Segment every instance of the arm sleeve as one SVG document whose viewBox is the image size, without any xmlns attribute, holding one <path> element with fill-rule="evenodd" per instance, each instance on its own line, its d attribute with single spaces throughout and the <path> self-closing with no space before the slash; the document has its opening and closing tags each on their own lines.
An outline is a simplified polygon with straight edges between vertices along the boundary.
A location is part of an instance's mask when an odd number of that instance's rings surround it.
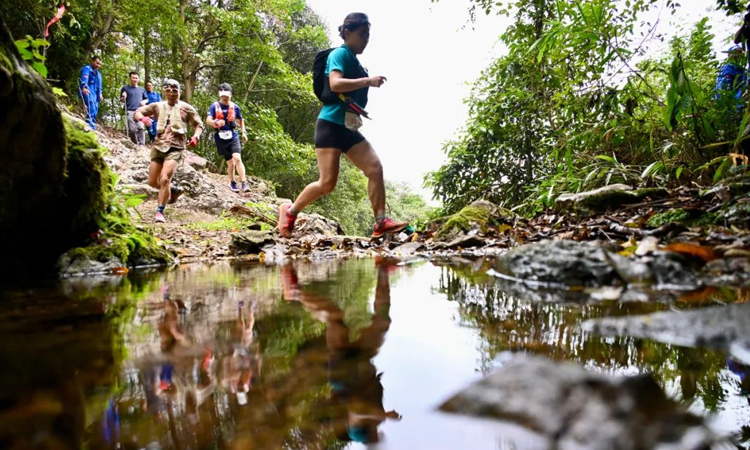
<svg viewBox="0 0 750 450">
<path fill-rule="evenodd" d="M 243 119 L 241 112 L 241 109 L 238 107 L 240 106 L 235 106 L 235 115 L 236 119 L 241 120 Z"/>
<path fill-rule="evenodd" d="M 329 75 L 331 71 L 338 71 L 344 74 L 347 61 L 347 51 L 343 48 L 338 48 L 330 53 L 328 58 L 327 63 L 325 74 Z"/>
<path fill-rule="evenodd" d="M 142 100 L 148 100 L 148 97 L 146 93 L 145 89 L 141 89 L 142 97 L 141 101 Z"/>
<path fill-rule="evenodd" d="M 101 72 L 98 72 L 97 75 L 97 82 L 98 80 L 97 87 L 97 100 L 100 96 L 101 98 L 102 92 L 103 84 Z"/>
<path fill-rule="evenodd" d="M 211 104 L 210 108 L 209 106 L 208 116 L 209 116 L 213 119 L 215 116 L 215 104 Z"/>
</svg>

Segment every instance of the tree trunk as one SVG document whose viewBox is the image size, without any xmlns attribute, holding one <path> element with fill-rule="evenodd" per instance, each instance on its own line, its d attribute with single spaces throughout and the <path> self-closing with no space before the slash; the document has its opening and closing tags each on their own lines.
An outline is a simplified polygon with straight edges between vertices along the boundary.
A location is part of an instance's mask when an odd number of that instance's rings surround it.
<svg viewBox="0 0 750 450">
<path fill-rule="evenodd" d="M 150 27 L 144 24 L 143 29 L 143 38 L 144 60 L 144 75 L 145 81 L 151 81 L 151 46 Z"/>
</svg>

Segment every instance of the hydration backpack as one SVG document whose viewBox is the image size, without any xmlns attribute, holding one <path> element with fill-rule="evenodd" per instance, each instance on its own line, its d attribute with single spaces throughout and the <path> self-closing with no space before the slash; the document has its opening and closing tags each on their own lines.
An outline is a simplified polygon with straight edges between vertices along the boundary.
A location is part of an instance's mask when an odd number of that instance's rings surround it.
<svg viewBox="0 0 750 450">
<path fill-rule="evenodd" d="M 334 104 L 340 102 L 340 100 L 336 94 L 332 92 L 330 88 L 329 77 L 325 73 L 328 57 L 335 48 L 330 48 L 317 53 L 313 65 L 313 89 L 316 96 L 323 104 Z"/>
<path fill-rule="evenodd" d="M 368 100 L 368 92 L 369 88 L 363 88 L 347 94 L 347 100 L 343 100 L 335 93 L 331 90 L 330 85 L 329 78 L 325 73 L 328 58 L 331 52 L 339 47 L 335 47 L 320 51 L 316 56 L 313 65 L 313 89 L 316 96 L 324 105 L 335 104 L 342 102 L 354 101 L 362 108 L 366 107 Z M 367 71 L 359 64 L 355 69 L 355 78 L 361 78 L 369 76 Z"/>
</svg>

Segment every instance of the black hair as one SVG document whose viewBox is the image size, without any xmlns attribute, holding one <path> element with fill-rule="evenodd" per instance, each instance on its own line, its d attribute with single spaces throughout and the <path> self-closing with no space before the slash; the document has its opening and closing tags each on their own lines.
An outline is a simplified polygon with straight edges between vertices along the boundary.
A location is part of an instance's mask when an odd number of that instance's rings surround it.
<svg viewBox="0 0 750 450">
<path fill-rule="evenodd" d="M 139 73 L 135 71 L 131 71 L 129 74 L 129 77 L 132 77 L 130 76 L 135 75 L 139 77 L 140 79 L 140 77 Z"/>
<path fill-rule="evenodd" d="M 151 80 L 147 80 L 146 79 L 145 84 L 149 84 L 149 83 L 153 85 L 153 82 Z"/>
<path fill-rule="evenodd" d="M 91 56 L 91 61 L 100 60 L 101 62 L 101 57 L 98 55 L 94 54 L 92 55 Z"/>
<path fill-rule="evenodd" d="M 222 83 L 218 86 L 218 90 L 223 91 L 227 91 L 232 92 L 232 88 L 230 84 L 226 83 Z"/>
<path fill-rule="evenodd" d="M 345 38 L 345 30 L 354 31 L 363 26 L 370 26 L 369 18 L 366 14 L 358 12 L 347 14 L 342 25 L 340 25 L 338 29 L 340 37 L 343 39 Z"/>
</svg>

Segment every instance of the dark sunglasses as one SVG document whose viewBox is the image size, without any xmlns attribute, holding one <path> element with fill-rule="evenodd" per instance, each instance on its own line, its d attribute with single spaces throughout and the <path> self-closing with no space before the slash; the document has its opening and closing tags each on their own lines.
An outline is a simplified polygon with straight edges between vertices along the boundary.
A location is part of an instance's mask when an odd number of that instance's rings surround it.
<svg viewBox="0 0 750 450">
<path fill-rule="evenodd" d="M 165 87 L 164 90 L 167 93 L 174 93 L 179 92 L 179 88 Z"/>
</svg>

